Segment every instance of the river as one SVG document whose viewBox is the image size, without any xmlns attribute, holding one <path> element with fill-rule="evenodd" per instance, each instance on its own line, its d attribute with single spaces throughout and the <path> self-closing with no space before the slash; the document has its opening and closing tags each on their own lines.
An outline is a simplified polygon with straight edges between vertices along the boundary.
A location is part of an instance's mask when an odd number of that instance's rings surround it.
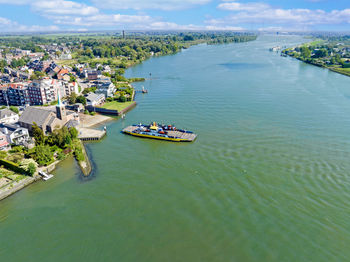
<svg viewBox="0 0 350 262">
<path fill-rule="evenodd" d="M 126 119 L 107 123 L 108 136 L 100 142 L 87 144 L 95 167 L 94 175 L 89 179 L 81 179 L 78 167 L 71 158 L 65 161 L 55 170 L 55 179 L 36 183 L 0 202 L 0 256 L 2 261 L 247 261 L 347 261 L 350 255 L 350 211 L 348 207 L 350 182 L 350 78 L 268 51 L 271 46 L 292 46 L 307 40 L 297 36 L 260 36 L 256 42 L 210 46 L 198 45 L 174 55 L 153 58 L 126 71 L 128 77 L 148 77 L 152 72 L 152 79 L 136 84 L 139 90 L 143 84 L 150 93 L 137 95 L 138 106 L 128 113 Z M 121 129 L 130 124 L 151 121 L 173 124 L 198 133 L 198 139 L 193 143 L 175 143 L 137 138 L 120 134 Z"/>
</svg>

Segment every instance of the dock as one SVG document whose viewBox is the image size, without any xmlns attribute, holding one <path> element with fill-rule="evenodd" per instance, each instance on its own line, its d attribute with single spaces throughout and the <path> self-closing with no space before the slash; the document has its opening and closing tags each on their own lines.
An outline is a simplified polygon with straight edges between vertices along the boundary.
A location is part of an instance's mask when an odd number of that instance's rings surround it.
<svg viewBox="0 0 350 262">
<path fill-rule="evenodd" d="M 106 130 L 99 130 L 87 128 L 78 128 L 78 133 L 79 131 L 78 137 L 80 140 L 85 141 L 97 141 L 103 138 L 106 134 Z"/>
<path fill-rule="evenodd" d="M 41 177 L 42 175 L 42 179 L 45 181 L 46 181 L 52 178 L 54 176 L 52 174 L 48 174 L 43 171 L 40 171 L 38 172 Z"/>
</svg>

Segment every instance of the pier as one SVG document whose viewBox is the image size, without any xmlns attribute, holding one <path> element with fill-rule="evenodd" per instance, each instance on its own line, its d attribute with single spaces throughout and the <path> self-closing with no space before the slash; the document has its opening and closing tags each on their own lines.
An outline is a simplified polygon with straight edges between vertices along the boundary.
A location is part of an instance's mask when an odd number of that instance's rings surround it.
<svg viewBox="0 0 350 262">
<path fill-rule="evenodd" d="M 106 130 L 99 130 L 87 128 L 80 128 L 78 129 L 79 135 L 78 133 L 78 138 L 83 141 L 97 141 L 103 138 L 106 134 Z"/>
</svg>

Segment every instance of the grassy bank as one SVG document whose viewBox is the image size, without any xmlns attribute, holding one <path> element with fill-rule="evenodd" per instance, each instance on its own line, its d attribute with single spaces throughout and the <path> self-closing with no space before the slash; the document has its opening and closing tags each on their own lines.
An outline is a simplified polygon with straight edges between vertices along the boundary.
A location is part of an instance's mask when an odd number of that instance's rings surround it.
<svg viewBox="0 0 350 262">
<path fill-rule="evenodd" d="M 350 68 L 341 68 L 329 67 L 330 70 L 344 75 L 349 76 L 350 76 Z"/>
<path fill-rule="evenodd" d="M 111 102 L 106 102 L 101 108 L 113 110 L 117 110 L 119 112 L 125 109 L 136 102 L 132 101 L 122 102 L 117 101 L 113 101 Z"/>
</svg>

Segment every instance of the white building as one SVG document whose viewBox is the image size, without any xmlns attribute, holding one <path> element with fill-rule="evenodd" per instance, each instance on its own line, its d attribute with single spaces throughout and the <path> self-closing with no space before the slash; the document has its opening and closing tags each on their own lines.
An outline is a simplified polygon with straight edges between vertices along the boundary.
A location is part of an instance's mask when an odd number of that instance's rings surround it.
<svg viewBox="0 0 350 262">
<path fill-rule="evenodd" d="M 1 110 L 0 111 L 0 123 L 5 124 L 9 124 L 18 122 L 19 118 L 19 115 L 10 110 L 6 108 Z"/>
</svg>

